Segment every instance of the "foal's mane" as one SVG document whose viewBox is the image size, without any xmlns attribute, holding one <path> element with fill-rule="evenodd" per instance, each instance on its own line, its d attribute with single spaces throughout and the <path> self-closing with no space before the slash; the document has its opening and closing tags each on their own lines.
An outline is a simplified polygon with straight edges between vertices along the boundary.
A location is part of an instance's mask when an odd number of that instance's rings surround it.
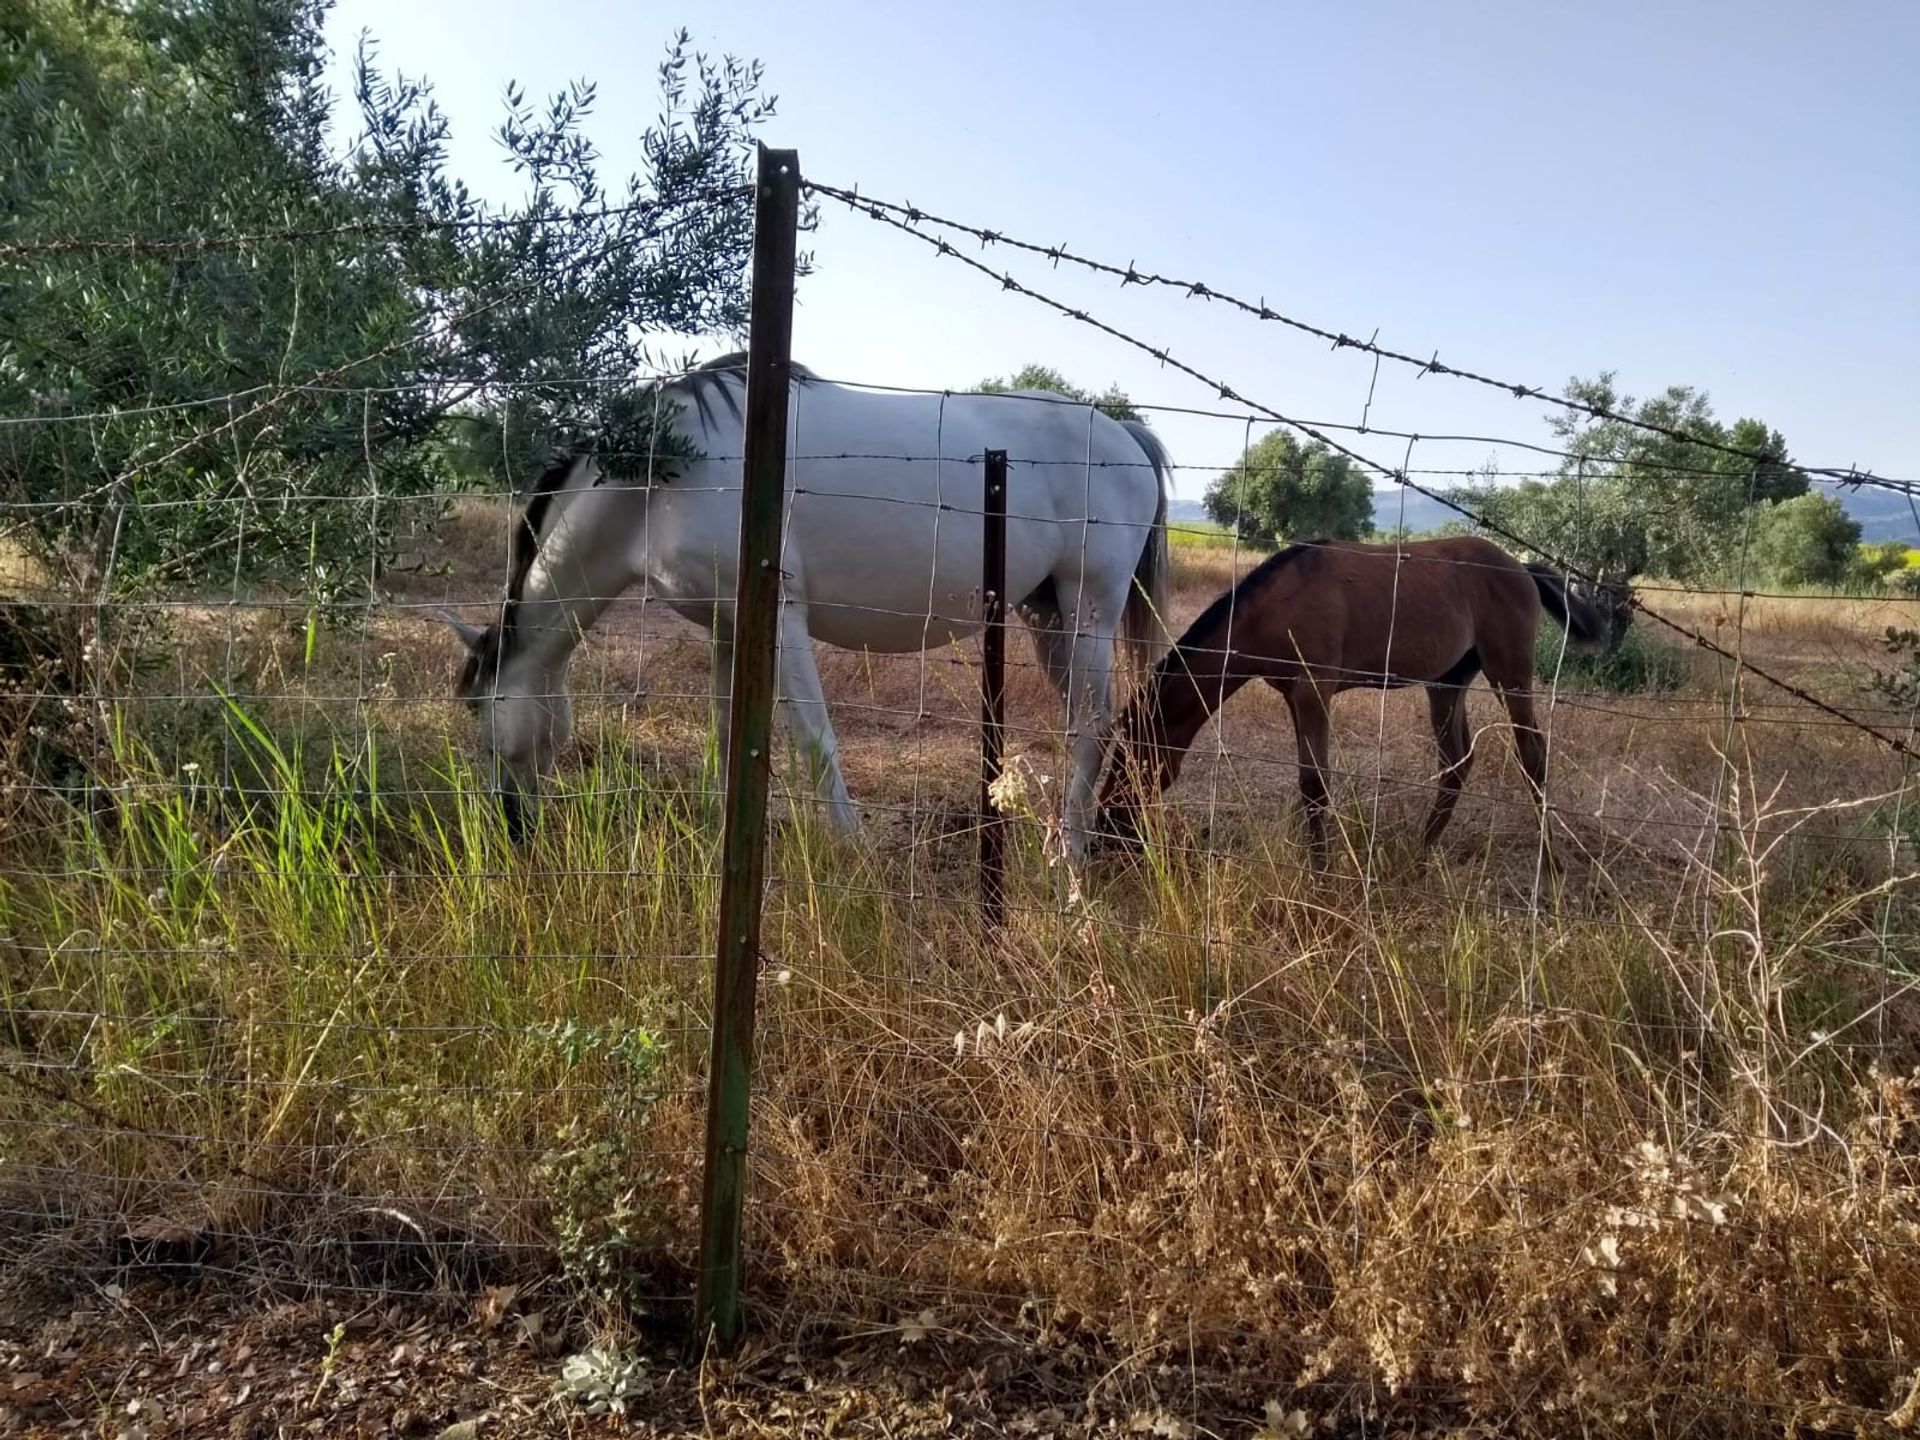
<svg viewBox="0 0 1920 1440">
<path fill-rule="evenodd" d="M 1267 558 L 1214 600 L 1187 628 L 1174 647 L 1160 662 L 1158 670 L 1168 675 L 1191 667 L 1194 653 L 1227 649 L 1227 628 L 1234 614 L 1254 601 L 1282 568 L 1318 554 L 1325 542 L 1317 539 L 1287 545 Z"/>
</svg>

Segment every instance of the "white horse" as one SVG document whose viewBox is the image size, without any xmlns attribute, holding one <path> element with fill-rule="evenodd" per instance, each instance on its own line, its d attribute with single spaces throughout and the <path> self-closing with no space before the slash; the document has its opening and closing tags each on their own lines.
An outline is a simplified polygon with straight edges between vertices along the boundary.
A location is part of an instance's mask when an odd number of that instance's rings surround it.
<svg viewBox="0 0 1920 1440">
<path fill-rule="evenodd" d="M 850 832 L 859 824 L 841 770 L 811 640 L 879 652 L 922 652 L 982 628 L 982 457 L 989 448 L 1008 452 L 1007 590 L 1032 631 L 1041 663 L 1061 693 L 1073 755 L 1062 821 L 1071 850 L 1080 855 L 1111 719 L 1111 678 L 1116 638 L 1127 640 L 1143 668 L 1158 655 L 1168 572 L 1165 521 L 1169 455 L 1150 429 L 1038 391 L 1008 395 L 880 393 L 825 382 L 796 364 L 790 406 L 777 675 L 785 716 L 834 822 Z M 540 476 L 514 534 L 506 598 L 499 621 L 483 630 L 448 616 L 469 651 L 457 692 L 477 713 L 511 830 L 522 833 L 525 808 L 571 733 L 565 670 L 576 645 L 612 601 L 639 580 L 675 611 L 711 630 L 714 718 L 725 747 L 741 510 L 744 356 L 735 353 L 657 386 L 656 401 L 701 459 L 656 458 L 631 482 L 608 477 L 588 453 L 564 457 Z"/>
</svg>

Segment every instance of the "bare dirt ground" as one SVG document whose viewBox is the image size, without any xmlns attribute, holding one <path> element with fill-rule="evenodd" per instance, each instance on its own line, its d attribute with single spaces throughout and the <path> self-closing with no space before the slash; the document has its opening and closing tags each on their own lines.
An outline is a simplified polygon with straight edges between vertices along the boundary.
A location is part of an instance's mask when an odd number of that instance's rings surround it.
<svg viewBox="0 0 1920 1440">
<path fill-rule="evenodd" d="M 105 1284 L 89 1294 L 0 1313 L 0 1433 L 9 1440 L 67 1440 L 280 1440 L 309 1436 L 474 1440 L 478 1437 L 882 1437 L 886 1440 L 963 1435 L 1023 1437 L 1303 1435 L 1312 1423 L 1301 1410 L 1269 1411 L 1259 1389 L 1231 1374 L 1118 1375 L 1103 1357 L 913 1326 L 796 1336 L 789 1327 L 750 1337 L 733 1357 L 701 1360 L 675 1335 L 644 1336 L 621 1351 L 628 1381 L 621 1412 L 596 1414 L 577 1398 L 555 1394 L 562 1353 L 590 1342 L 584 1327 L 553 1320 L 535 1295 L 495 1288 L 468 1302 L 283 1300 L 151 1283 L 129 1290 Z"/>
</svg>

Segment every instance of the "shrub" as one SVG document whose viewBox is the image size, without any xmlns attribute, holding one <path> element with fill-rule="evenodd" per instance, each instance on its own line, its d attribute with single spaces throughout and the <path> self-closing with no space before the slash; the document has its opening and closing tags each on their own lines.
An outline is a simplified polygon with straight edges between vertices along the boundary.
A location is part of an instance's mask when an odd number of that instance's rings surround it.
<svg viewBox="0 0 1920 1440">
<path fill-rule="evenodd" d="M 1754 573 L 1775 584 L 1790 586 L 1814 585 L 1831 586 L 1844 582 L 1859 562 L 1860 526 L 1833 497 L 1811 492 L 1764 506 L 1754 517 L 1750 559 Z"/>
<path fill-rule="evenodd" d="M 1648 635 L 1643 629 L 1628 629 L 1618 644 L 1604 652 L 1584 652 L 1568 647 L 1562 656 L 1562 634 L 1558 625 L 1543 625 L 1536 643 L 1536 675 L 1549 683 L 1557 676 L 1559 685 L 1565 688 L 1599 690 L 1614 693 L 1668 693 L 1680 687 L 1688 676 L 1688 660 L 1684 653 Z"/>
</svg>

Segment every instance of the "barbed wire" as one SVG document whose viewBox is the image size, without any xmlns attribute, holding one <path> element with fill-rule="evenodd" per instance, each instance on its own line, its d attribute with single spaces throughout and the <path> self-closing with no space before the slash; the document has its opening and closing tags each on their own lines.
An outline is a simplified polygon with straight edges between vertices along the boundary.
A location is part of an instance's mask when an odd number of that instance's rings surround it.
<svg viewBox="0 0 1920 1440">
<path fill-rule="evenodd" d="M 763 963 L 779 969 L 765 1000 L 764 1054 L 784 1052 L 782 1069 L 767 1068 L 752 1103 L 762 1112 L 750 1150 L 761 1176 L 788 1179 L 791 1193 L 758 1182 L 748 1212 L 755 1224 L 799 1228 L 803 1237 L 769 1267 L 785 1264 L 807 1286 L 847 1282 L 912 1298 L 899 1312 L 968 1300 L 1001 1310 L 1051 1297 L 1016 1269 L 1022 1247 L 1080 1247 L 1069 1263 L 1118 1285 L 1144 1269 L 1239 1287 L 1223 1249 L 1178 1253 L 1181 1195 L 1232 1186 L 1217 1165 L 1229 1124 L 1261 1130 L 1287 1106 L 1324 1117 L 1333 1142 L 1317 1136 L 1296 1151 L 1263 1141 L 1275 1163 L 1301 1179 L 1293 1208 L 1196 1210 L 1190 1218 L 1223 1229 L 1224 1216 L 1306 1255 L 1350 1253 L 1356 1270 L 1427 1248 L 1478 1273 L 1567 1219 L 1646 1203 L 1637 1190 L 1643 1133 L 1658 1134 L 1659 1084 L 1696 1062 L 1694 1042 L 1725 1040 L 1731 1067 L 1771 1044 L 1774 1011 L 1757 1007 L 1768 1029 L 1754 1051 L 1732 1013 L 1695 1018 L 1688 993 L 1663 1010 L 1657 936 L 1645 956 L 1622 956 L 1611 987 L 1535 994 L 1525 951 L 1489 961 L 1474 952 L 1473 930 L 1512 930 L 1516 918 L 1552 914 L 1558 944 L 1581 936 L 1615 954 L 1621 932 L 1634 933 L 1618 907 L 1564 904 L 1505 873 L 1384 870 L 1421 943 L 1396 951 L 1392 934 L 1330 876 L 1325 890 L 1287 887 L 1296 853 L 1289 846 L 1261 857 L 1278 861 L 1276 889 L 1233 915 L 1214 912 L 1214 873 L 1250 860 L 1274 813 L 1270 770 L 1291 771 L 1285 746 L 1228 748 L 1222 736 L 1215 776 L 1233 768 L 1224 803 L 1208 806 L 1207 825 L 1179 826 L 1156 846 L 1153 865 L 1207 866 L 1207 894 L 1127 909 L 1116 898 L 1158 884 L 1178 890 L 1188 871 L 1160 879 L 1121 874 L 1075 908 L 1036 841 L 1032 874 L 1008 897 L 1008 932 L 982 940 L 977 955 L 948 927 L 966 924 L 953 874 L 886 867 L 904 845 L 921 854 L 966 841 L 979 820 L 955 807 L 923 803 L 918 772 L 909 802 L 901 785 L 861 806 L 868 818 L 890 822 L 876 848 L 844 868 L 806 851 L 769 880 L 785 932 L 770 929 Z M 708 1028 L 690 938 L 707 932 L 699 907 L 716 878 L 709 847 L 625 849 L 624 829 L 659 824 L 661 810 L 612 805 L 623 834 L 610 847 L 566 849 L 570 818 L 528 850 L 484 840 L 475 850 L 381 850 L 369 839 L 365 874 L 357 852 L 282 853 L 272 860 L 247 855 L 210 807 L 206 833 L 176 855 L 158 849 L 73 848 L 68 864 L 0 869 L 9 891 L 6 934 L 0 935 L 0 1079 L 33 1091 L 41 1105 L 0 1119 L 8 1135 L 6 1177 L 40 1203 L 0 1208 L 9 1240 L 83 1217 L 115 1228 L 110 1251 L 121 1274 L 161 1269 L 150 1252 L 126 1260 L 129 1221 L 154 1214 L 222 1248 L 191 1268 L 203 1276 L 299 1273 L 313 1291 L 388 1297 L 393 1287 L 333 1285 L 309 1262 L 319 1243 L 361 1247 L 370 1254 L 433 1254 L 442 1222 L 460 1229 L 446 1251 L 470 1244 L 552 1269 L 555 1248 L 543 1227 L 568 1202 L 536 1162 L 574 1165 L 556 1121 L 577 1122 L 595 1142 L 609 1134 L 632 1146 L 632 1165 L 650 1185 L 683 1183 L 698 1153 L 685 1143 L 702 1074 L 696 1056 Z M 1632 1046 L 1631 1034 L 1647 1038 L 1630 1060 L 1652 1098 L 1620 1097 L 1629 1123 L 1608 1129 L 1575 1111 L 1563 1139 L 1571 1167 L 1537 1183 L 1522 1163 L 1425 1165 L 1456 1129 L 1474 1149 L 1504 1125 L 1538 1118 L 1514 1088 L 1515 1028 L 1528 1034 L 1524 1083 L 1534 1084 L 1532 1035 L 1600 1034 L 1610 1058 Z M 1604 790 L 1579 806 L 1554 804 L 1554 819 L 1589 821 L 1577 839 L 1597 874 L 1609 860 L 1651 861 L 1677 897 L 1698 883 L 1727 836 L 1768 837 L 1786 829 L 1809 841 L 1883 844 L 1884 815 L 1862 812 L 1854 828 L 1744 814 L 1734 801 L 1676 819 L 1696 797 L 1668 792 L 1671 809 Z M 370 929 L 328 948 L 329 930 L 289 928 L 283 937 L 248 914 L 222 942 L 165 942 L 198 918 L 140 909 L 140 890 L 152 882 L 202 886 L 216 920 L 227 888 L 296 886 L 308 879 L 339 885 L 369 906 Z M 557 1025 L 606 1013 L 669 1022 L 648 1027 L 684 1057 L 661 1077 L 597 1082 L 607 1071 L 590 1065 L 555 1082 Z M 1883 947 L 1912 943 L 1906 914 L 1875 933 L 1854 919 L 1796 916 L 1821 981 L 1878 979 L 1884 1006 L 1917 988 Z M 1497 1236 L 1462 1227 L 1425 1239 L 1399 1228 L 1409 1212 L 1379 1221 L 1383 1198 L 1402 1184 L 1455 1204 L 1490 1195 L 1520 1213 Z M 352 724 L 335 706 L 366 697 L 323 663 L 303 677 L 285 668 L 246 672 L 220 701 L 316 704 L 336 724 Z M 627 897 L 637 875 L 659 881 L 686 915 L 656 931 L 581 927 L 571 912 L 590 883 Z M 1783 765 L 1821 746 L 1844 758 L 1851 781 L 1890 768 L 1852 732 L 1885 740 L 1857 716 L 1819 717 L 1791 692 L 1784 701 L 1742 707 L 1743 722 L 1779 711 L 1780 724 L 1846 731 L 1844 749 L 1820 737 L 1780 756 Z M 1695 698 L 1595 701 L 1598 713 L 1717 734 L 1726 710 Z M 1863 1070 L 1876 1045 L 1866 1032 L 1828 1034 L 1783 1004 L 1778 1024 L 1794 1045 Z M 723 794 L 703 767 L 699 780 L 606 784 L 605 773 L 550 797 L 563 815 L 568 801 L 667 792 L 709 803 Z M 835 711 L 948 724 L 930 705 L 925 652 L 919 696 L 911 705 L 859 694 L 842 671 L 828 688 Z M 982 1053 L 971 1026 L 991 1023 L 991 1008 L 1028 1016 L 1055 1049 Z M 461 925 L 373 918 L 372 906 L 410 909 L 451 881 L 481 882 L 454 903 Z M 381 1231 L 369 1238 L 342 1228 L 340 1216 L 358 1205 L 405 1206 L 420 1242 Z M 462 770 L 420 785 L 406 772 L 398 784 L 426 815 L 485 786 Z M 1053 1182 L 1049 1157 L 1070 1146 L 1101 1151 L 1093 1199 Z M 1894 1323 L 1884 1350 L 1868 1345 L 1792 1346 L 1791 1358 L 1892 1367 Z M 1845 1193 L 1837 1157 L 1796 1175 L 1779 1174 L 1773 1194 Z M 232 795 L 267 805 L 326 789 L 303 780 L 218 786 L 215 804 Z M 1733 1213 L 1712 1222 L 1745 1250 L 1779 1237 L 1775 1215 Z M 597 682 L 573 692 L 576 700 L 713 699 L 693 684 L 637 693 Z M 1204 961 L 1156 974 L 1138 964 L 1149 940 L 1204 947 Z M 1492 832 L 1534 809 L 1519 793 L 1477 794 Z M 1324 1307 L 1350 1283 L 1330 1270 L 1288 1278 L 1297 1293 Z M 223 603 L 231 639 L 234 613 L 312 610 L 308 600 L 240 599 L 239 581 Z M 493 945 L 494 900 L 523 885 L 541 908 L 507 917 Z M 1916 1249 L 1897 1224 L 1879 1225 L 1861 1243 L 1902 1259 Z M 1327 994 L 1285 992 L 1288 977 L 1309 963 L 1337 976 Z M 995 1173 L 983 1156 L 996 1145 L 1021 1146 L 1041 1163 Z M 1415 1026 L 1428 1017 L 1468 1019 L 1431 1054 Z M 944 1269 L 918 1270 L 910 1257 L 930 1241 L 968 1257 Z M 677 1108 L 664 1135 L 620 1107 L 667 1101 Z M 1260 1075 L 1255 1067 L 1276 1058 L 1325 1083 L 1323 1091 L 1298 1094 L 1289 1072 Z M 1153 1212 L 1154 1233 L 1105 1226 L 1129 1202 Z M 1008 1079 L 1050 1103 L 1024 1110 L 997 1097 L 988 1086 Z M 85 930 L 96 885 L 128 920 Z M 1273 1344 L 1259 1314 L 1234 1317 L 1236 1343 Z M 1547 1261 L 1575 1274 L 1596 1270 L 1577 1249 L 1592 1227 Z M 185 683 L 191 661 L 180 660 L 181 682 L 127 699 L 206 699 Z M 773 795 L 797 810 L 815 799 L 805 771 Z M 1476 521 L 1471 510 L 1431 494 L 1410 465 L 1387 476 Z M 976 520 L 981 511 L 964 504 L 881 498 Z M 33 911 L 43 890 L 71 884 L 83 898 Z M 380 960 L 379 984 L 351 979 L 334 966 Z M 1660 1138 L 1718 1156 L 1715 1132 Z M 1726 1085 L 1745 1104 L 1744 1083 L 1769 1107 L 1764 1077 L 1739 1076 Z M 1718 978 L 1717 937 L 1685 937 Z M 1185 1122 L 1157 1127 L 1134 1109 L 1163 1103 Z M 1365 864 L 1372 881 L 1372 829 L 1349 802 L 1339 816 L 1367 833 Z M 880 910 L 882 929 L 837 931 L 840 899 L 855 926 Z M 1450 1342 L 1402 1345 L 1401 1353 L 1458 1358 Z M 1009 725 L 1009 735 L 1057 740 L 1059 725 Z M 1068 1085 L 1089 1074 L 1101 1104 L 1077 1104 Z M 1292 944 L 1275 916 L 1332 939 Z M 411 598 L 379 603 L 401 617 L 440 606 Z M 342 504 L 469 497 L 372 495 L 338 497 Z M 896 738 L 870 742 L 892 770 L 906 748 Z M 860 1080 L 836 1087 L 826 1072 L 836 1059 L 858 1069 Z M 1698 1331 L 1706 1345 L 1737 1346 L 1737 1327 Z M 1661 835 L 1656 848 L 1620 833 L 1622 818 Z M 1453 1113 L 1447 1086 L 1457 1086 L 1481 1131 Z M 1325 769 L 1350 785 L 1379 777 L 1362 767 Z M 1340 1106 L 1360 1119 L 1350 1152 L 1340 1131 Z M 1031 1212 L 1037 1223 L 1002 1236 L 1008 1212 Z M 1592 1076 L 1562 1073 L 1580 1106 Z M 1431 794 L 1429 769 L 1393 786 Z M 932 620 L 927 611 L 822 603 Z M 1619 769 L 1617 755 L 1556 773 Z M 1081 1307 L 1090 1332 L 1104 1320 L 1098 1299 Z M 1854 1164 L 1850 1134 L 1826 1152 Z M 1713 1251 L 1689 1245 L 1690 1264 L 1714 1265 Z M 1799 1141 L 1760 1132 L 1786 1158 Z M 1125 992 L 1119 1000 L 1097 998 L 1111 974 Z M 392 692 L 380 699 L 420 706 L 428 697 Z M 797 494 L 833 497 L 833 488 L 802 484 Z M 1345 1026 L 1336 1011 L 1350 1001 L 1359 1019 Z M 953 728 L 973 731 L 977 717 L 955 714 Z M 270 674 L 292 680 L 287 690 L 269 690 Z M 950 1045 L 939 1025 L 967 1027 Z M 1749 952 L 1723 963 L 1736 978 Z M 868 456 L 900 464 L 938 457 Z M 299 1207 L 292 1227 L 274 1205 Z M 975 700 L 957 680 L 948 698 Z M 1384 770 L 1388 750 L 1376 740 L 1375 758 Z"/>
<path fill-rule="evenodd" d="M 1216 300 L 1263 320 L 1274 322 L 1330 342 L 1335 350 L 1351 349 L 1418 369 L 1419 375 L 1452 376 L 1506 392 L 1516 398 L 1537 400 L 1594 419 L 1620 423 L 1649 434 L 1728 455 L 1747 462 L 1798 470 L 1846 485 L 1891 489 L 1904 494 L 1920 494 L 1920 483 L 1877 476 L 1856 467 L 1803 466 L 1776 455 L 1746 450 L 1708 436 L 1695 435 L 1602 406 L 1554 394 L 1542 386 L 1506 381 L 1441 362 L 1437 350 L 1425 360 L 1286 315 L 1261 302 L 1250 302 L 1199 281 L 1177 279 L 1137 269 L 1131 262 L 1123 267 L 1077 254 L 1060 245 L 1043 245 L 927 212 L 917 206 L 878 199 L 817 181 L 805 180 L 803 189 L 836 200 L 859 213 L 909 229 L 921 221 L 972 236 L 985 248 L 998 243 L 1049 259 L 1057 267 L 1061 261 L 1132 284 L 1166 287 L 1184 292 L 1190 298 Z"/>
<path fill-rule="evenodd" d="M 875 206 L 865 212 L 998 282 L 1003 289 L 1034 300 L 1142 352 L 1216 390 L 1221 397 L 1254 408 L 1273 420 L 1293 428 L 1369 470 L 1460 514 L 1480 527 L 1546 559 L 1568 575 L 1593 583 L 1597 578 L 1455 499 L 1412 480 L 1405 471 L 1378 462 L 1311 425 L 1246 396 L 1224 382 L 1178 359 L 1165 347 L 1154 346 L 1089 314 L 1085 309 L 1059 301 L 955 249 L 948 241 L 927 233 Z M 1920 760 L 1920 752 L 1899 737 L 1888 735 L 1857 720 L 1805 689 L 1746 659 L 1691 628 L 1656 611 L 1634 596 L 1628 602 L 1647 618 L 1835 718 L 1856 727 L 1899 754 Z M 859 210 L 866 202 L 847 192 L 833 192 L 833 197 Z"/>
</svg>

